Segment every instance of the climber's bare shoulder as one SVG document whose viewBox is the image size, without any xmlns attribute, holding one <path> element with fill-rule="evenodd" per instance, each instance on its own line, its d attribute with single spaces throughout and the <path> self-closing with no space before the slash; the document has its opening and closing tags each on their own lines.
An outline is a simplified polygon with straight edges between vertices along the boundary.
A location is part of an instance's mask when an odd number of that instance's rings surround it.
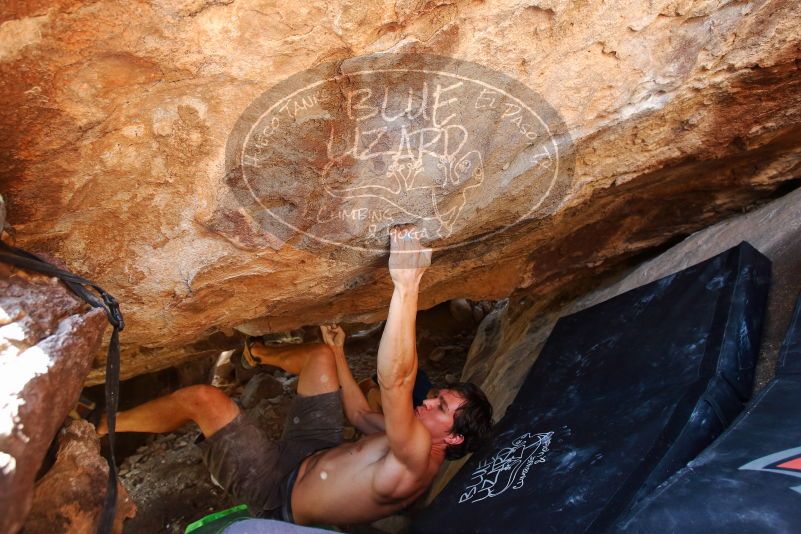
<svg viewBox="0 0 801 534">
<path fill-rule="evenodd" d="M 334 448 L 319 452 L 304 460 L 292 492 L 292 509 L 295 521 L 299 524 L 322 523 L 340 525 L 370 522 L 389 515 L 408 506 L 424 492 L 431 482 L 444 458 L 431 454 L 431 438 L 421 424 L 410 440 L 421 462 L 402 463 L 391 449 L 386 433 L 371 434 L 354 443 L 346 443 Z"/>
</svg>

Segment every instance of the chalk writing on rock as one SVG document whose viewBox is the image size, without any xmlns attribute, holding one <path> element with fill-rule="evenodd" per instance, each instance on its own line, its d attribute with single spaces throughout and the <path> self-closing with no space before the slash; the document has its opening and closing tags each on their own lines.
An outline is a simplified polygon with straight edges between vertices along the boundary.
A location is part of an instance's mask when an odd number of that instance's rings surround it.
<svg viewBox="0 0 801 534">
<path fill-rule="evenodd" d="M 573 165 L 572 147 L 562 119 L 539 95 L 506 75 L 469 62 L 435 56 L 382 54 L 317 66 L 274 85 L 245 110 L 229 136 L 226 152 L 226 180 L 250 219 L 266 233 L 297 245 L 321 249 L 333 245 L 369 252 L 386 252 L 390 228 L 398 224 L 414 223 L 425 246 L 438 250 L 464 246 L 524 221 L 549 215 L 567 193 Z"/>
</svg>

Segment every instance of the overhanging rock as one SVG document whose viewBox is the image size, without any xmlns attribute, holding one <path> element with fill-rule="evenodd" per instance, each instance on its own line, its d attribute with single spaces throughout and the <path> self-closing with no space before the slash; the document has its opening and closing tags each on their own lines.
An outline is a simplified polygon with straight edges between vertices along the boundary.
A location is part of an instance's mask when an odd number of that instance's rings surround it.
<svg viewBox="0 0 801 534">
<path fill-rule="evenodd" d="M 492 235 L 469 249 L 441 251 L 422 283 L 422 308 L 454 298 L 495 299 L 527 286 L 554 296 L 567 284 L 587 282 L 640 252 L 672 241 L 775 194 L 780 185 L 799 176 L 801 106 L 798 70 L 801 7 L 795 0 L 687 4 L 672 2 L 429 2 L 295 3 L 272 10 L 245 2 L 196 1 L 142 5 L 102 0 L 90 4 L 14 2 L 0 6 L 0 97 L 6 104 L 0 111 L 3 192 L 21 247 L 63 259 L 69 269 L 95 280 L 120 300 L 128 323 L 123 340 L 123 378 L 170 366 L 201 354 L 189 345 L 240 330 L 257 333 L 337 320 L 373 322 L 384 318 L 391 289 L 381 256 L 354 265 L 341 245 L 308 245 L 305 233 L 271 239 L 232 191 L 225 159 L 228 140 L 241 116 L 264 92 L 295 75 L 334 60 L 353 82 L 353 59 L 376 53 L 428 54 L 471 62 L 500 73 L 530 89 L 557 111 L 575 148 L 574 176 L 550 211 L 519 219 L 527 191 L 538 191 L 542 184 L 526 173 L 537 153 L 507 152 L 519 112 L 474 128 L 479 112 L 472 99 L 441 118 L 462 116 L 473 146 L 421 158 L 432 176 L 451 187 L 440 212 L 455 214 L 464 192 L 457 187 L 480 153 L 486 189 L 466 202 L 453 239 Z M 298 123 L 312 135 L 290 135 L 277 154 L 270 154 L 272 121 L 256 131 L 262 154 L 279 172 L 257 192 L 263 208 L 278 212 L 298 208 L 319 214 L 318 200 L 327 193 L 305 179 L 328 164 L 328 128 L 315 129 L 336 106 L 315 107 L 313 99 Z M 344 157 L 332 176 L 346 190 L 359 175 Z M 383 170 L 408 181 L 416 167 L 401 159 Z M 351 101 L 367 111 L 384 95 L 378 86 L 367 102 L 354 92 Z M 378 172 L 384 162 L 360 161 L 358 169 Z M 340 102 L 346 110 L 350 86 L 344 82 Z M 365 236 L 345 235 L 347 245 Z M 100 364 L 91 381 L 103 380 Z"/>
</svg>

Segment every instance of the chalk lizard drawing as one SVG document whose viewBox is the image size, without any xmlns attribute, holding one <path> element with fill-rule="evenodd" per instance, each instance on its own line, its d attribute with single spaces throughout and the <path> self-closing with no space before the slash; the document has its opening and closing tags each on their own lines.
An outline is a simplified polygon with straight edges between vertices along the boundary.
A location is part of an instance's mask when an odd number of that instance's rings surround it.
<svg viewBox="0 0 801 534">
<path fill-rule="evenodd" d="M 483 160 L 479 151 L 473 150 L 460 154 L 468 139 L 467 129 L 460 125 L 449 125 L 441 127 L 429 127 L 408 131 L 405 126 L 401 128 L 397 146 L 385 151 L 374 150 L 389 143 L 388 129 L 384 127 L 366 131 L 355 130 L 352 148 L 345 153 L 335 156 L 330 155 L 334 133 L 332 128 L 329 144 L 329 160 L 323 172 L 325 190 L 329 197 L 346 200 L 365 198 L 380 199 L 404 214 L 438 224 L 437 235 L 442 238 L 452 235 L 454 226 L 467 202 L 467 191 L 481 186 L 484 181 Z M 373 167 L 365 168 L 364 161 L 384 165 L 386 172 L 377 178 Z M 330 220 L 330 213 L 321 207 L 317 216 L 318 223 Z M 343 167 L 350 169 L 350 176 L 340 177 L 336 172 L 343 172 Z M 347 186 L 337 187 L 337 182 L 346 182 Z"/>
<path fill-rule="evenodd" d="M 512 489 L 520 489 L 523 485 L 524 480 L 529 468 L 535 463 L 542 463 L 548 450 L 553 432 L 532 434 L 526 432 L 514 440 L 510 446 L 502 449 L 490 458 L 483 460 L 471 475 L 471 482 L 460 496 L 459 503 L 476 503 L 488 498 L 495 497 L 507 491 L 518 480 Z M 519 477 L 520 469 L 524 470 L 523 476 Z"/>
</svg>

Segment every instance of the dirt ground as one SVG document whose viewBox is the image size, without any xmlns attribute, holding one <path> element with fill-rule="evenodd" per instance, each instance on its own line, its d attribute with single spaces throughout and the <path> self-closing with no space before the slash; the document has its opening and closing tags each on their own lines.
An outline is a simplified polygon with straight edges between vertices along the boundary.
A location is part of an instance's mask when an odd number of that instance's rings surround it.
<svg viewBox="0 0 801 534">
<path fill-rule="evenodd" d="M 153 436 L 132 455 L 125 458 L 120 467 L 120 480 L 129 492 L 137 507 L 137 516 L 124 524 L 124 532 L 132 534 L 149 533 L 183 533 L 187 525 L 208 514 L 240 504 L 228 496 L 212 482 L 208 471 L 201 458 L 200 450 L 194 443 L 201 433 L 195 424 L 187 424 L 176 432 Z M 264 399 L 245 413 L 261 421 L 271 436 L 280 437 L 282 418 L 291 397 L 287 394 L 273 399 Z M 241 386 L 233 397 L 241 397 Z"/>
<path fill-rule="evenodd" d="M 136 517 L 126 522 L 124 528 L 125 534 L 156 533 L 182 533 L 188 524 L 210 513 L 228 508 L 238 504 L 212 483 L 195 441 L 201 433 L 194 424 L 189 424 L 173 433 L 149 436 L 143 444 L 120 463 L 120 479 L 137 505 Z M 458 379 L 478 322 L 452 312 L 447 303 L 418 314 L 418 351 L 420 366 L 435 385 Z M 278 438 L 282 432 L 284 416 L 294 393 L 296 378 L 279 371 L 271 371 L 270 377 L 254 379 L 260 383 L 259 394 L 253 394 L 256 388 L 247 386 L 255 374 L 238 371 L 240 382 L 234 381 L 223 389 L 233 397 L 245 401 L 246 415 L 260 422 L 271 437 Z M 363 325 L 345 327 L 350 335 L 361 331 L 362 336 L 350 336 L 345 349 L 356 380 L 371 376 L 375 371 L 375 359 L 381 332 L 380 326 L 372 331 Z M 316 329 L 308 328 L 299 334 L 307 341 L 316 341 Z M 121 434 L 120 439 L 132 435 Z M 354 430 L 349 436 L 355 438 Z M 232 358 L 238 358 L 239 351 Z"/>
</svg>

